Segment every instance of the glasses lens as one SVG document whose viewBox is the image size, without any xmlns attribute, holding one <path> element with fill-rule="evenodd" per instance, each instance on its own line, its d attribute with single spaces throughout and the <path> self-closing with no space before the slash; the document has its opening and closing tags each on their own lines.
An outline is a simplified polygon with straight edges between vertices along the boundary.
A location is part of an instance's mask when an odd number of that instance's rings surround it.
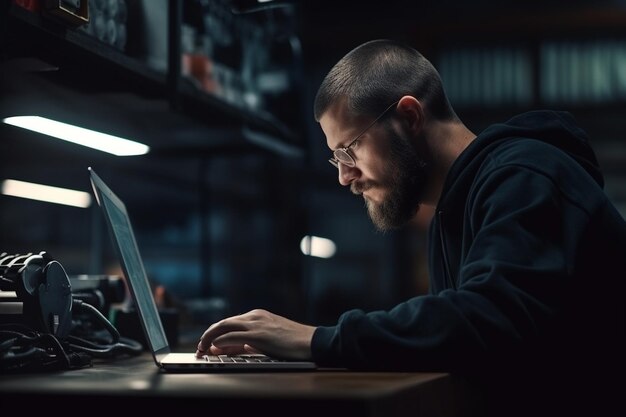
<svg viewBox="0 0 626 417">
<path fill-rule="evenodd" d="M 353 158 L 344 150 L 343 149 L 339 149 L 334 151 L 334 155 L 336 160 L 347 166 L 352 167 L 355 165 Z"/>
</svg>

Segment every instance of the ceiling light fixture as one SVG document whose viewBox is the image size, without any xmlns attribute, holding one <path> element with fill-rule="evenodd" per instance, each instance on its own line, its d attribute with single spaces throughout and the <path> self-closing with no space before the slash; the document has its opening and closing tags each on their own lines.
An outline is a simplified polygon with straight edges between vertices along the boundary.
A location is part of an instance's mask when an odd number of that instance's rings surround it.
<svg viewBox="0 0 626 417">
<path fill-rule="evenodd" d="M 146 145 L 130 140 L 84 128 L 53 120 L 38 116 L 16 116 L 3 119 L 3 122 L 15 126 L 47 135 L 77 144 L 113 154 L 119 156 L 127 156 L 142 155 L 148 153 L 150 148 Z"/>
<path fill-rule="evenodd" d="M 24 198 L 53 203 L 66 205 L 83 208 L 88 208 L 91 204 L 91 195 L 86 192 L 50 186 L 11 179 L 7 179 L 2 182 L 2 194 L 11 196 Z"/>
</svg>

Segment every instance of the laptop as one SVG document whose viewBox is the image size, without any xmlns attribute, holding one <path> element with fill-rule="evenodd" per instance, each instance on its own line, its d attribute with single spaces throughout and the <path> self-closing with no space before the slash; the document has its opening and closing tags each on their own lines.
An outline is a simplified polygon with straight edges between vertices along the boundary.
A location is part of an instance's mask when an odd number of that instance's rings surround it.
<svg viewBox="0 0 626 417">
<path fill-rule="evenodd" d="M 316 363 L 307 361 L 293 361 L 281 360 L 262 355 L 222 355 L 218 356 L 208 355 L 196 359 L 195 352 L 181 353 L 171 352 L 144 267 L 125 204 L 121 201 L 90 166 L 90 179 L 98 205 L 102 209 L 111 238 L 125 276 L 150 350 L 158 367 L 170 371 L 254 371 L 303 370 L 316 369 Z"/>
</svg>

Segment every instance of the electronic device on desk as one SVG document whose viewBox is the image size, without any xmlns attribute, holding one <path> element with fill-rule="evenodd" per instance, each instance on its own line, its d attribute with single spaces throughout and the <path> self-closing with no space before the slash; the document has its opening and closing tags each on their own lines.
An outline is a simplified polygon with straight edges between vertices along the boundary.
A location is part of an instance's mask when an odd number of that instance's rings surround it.
<svg viewBox="0 0 626 417">
<path fill-rule="evenodd" d="M 110 357 L 122 354 L 136 354 L 142 351 L 140 344 L 132 339 L 122 338 L 117 330 L 97 308 L 77 297 L 73 297 L 70 279 L 62 265 L 47 252 L 43 251 L 38 253 L 16 254 L 0 253 L 0 370 L 9 372 L 73 369 L 91 365 L 91 357 Z"/>
<path fill-rule="evenodd" d="M 127 290 L 123 277 L 116 275 L 92 275 L 83 274 L 79 275 L 69 275 L 72 291 L 72 295 L 74 299 L 79 299 L 94 306 L 105 316 L 110 317 L 111 306 L 125 301 L 127 296 Z"/>
<path fill-rule="evenodd" d="M 115 275 L 73 275 L 69 277 L 72 287 L 72 294 L 74 299 L 79 299 L 94 306 L 105 316 L 109 319 L 122 336 L 128 336 L 140 343 L 147 352 L 147 342 L 143 333 L 136 308 L 133 304 L 124 277 Z M 179 337 L 179 311 L 175 308 L 160 307 L 159 312 L 166 334 L 171 345 L 177 346 Z M 77 327 L 84 323 L 88 326 L 82 330 L 84 334 L 94 331 L 89 328 L 89 320 L 83 320 L 75 315 L 74 320 L 74 333 L 78 332 Z"/>
<path fill-rule="evenodd" d="M 117 329 L 124 335 L 130 335 L 142 344 L 144 350 L 149 352 L 149 346 L 142 327 L 137 309 L 133 306 L 132 308 L 118 310 L 114 314 L 114 322 Z M 174 308 L 158 308 L 158 314 L 163 326 L 164 332 L 170 346 L 174 347 L 178 347 L 179 343 L 180 335 L 179 327 L 180 315 L 178 310 Z"/>
<path fill-rule="evenodd" d="M 41 252 L 37 254 L 32 253 L 11 255 L 3 252 L 0 257 L 0 323 L 18 324 L 43 333 L 51 334 L 61 339 L 66 337 L 71 329 L 72 311 L 72 299 L 70 282 L 62 265 L 51 257 L 47 252 Z"/>
</svg>

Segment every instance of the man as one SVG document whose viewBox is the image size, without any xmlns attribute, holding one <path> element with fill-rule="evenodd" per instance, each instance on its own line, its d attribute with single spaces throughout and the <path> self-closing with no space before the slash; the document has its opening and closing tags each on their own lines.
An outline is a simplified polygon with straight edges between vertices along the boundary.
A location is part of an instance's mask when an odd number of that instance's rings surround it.
<svg viewBox="0 0 626 417">
<path fill-rule="evenodd" d="M 477 377 L 489 387 L 490 401 L 501 398 L 501 406 L 527 392 L 536 402 L 554 398 L 554 389 L 563 390 L 570 396 L 589 381 L 602 390 L 585 391 L 585 396 L 603 400 L 618 392 L 606 384 L 607 370 L 623 371 L 624 281 L 626 274 L 626 224 L 602 190 L 603 178 L 586 136 L 567 112 L 533 111 L 492 126 L 476 136 L 459 119 L 447 100 L 439 75 L 429 61 L 411 47 L 381 39 L 361 45 L 342 58 L 326 76 L 315 99 L 315 115 L 334 154 L 330 161 L 338 170 L 339 182 L 364 199 L 372 221 L 381 231 L 400 227 L 414 216 L 422 204 L 437 206 L 429 231 L 430 294 L 409 299 L 389 311 L 364 312 L 356 309 L 343 314 L 335 326 L 317 327 L 297 323 L 261 309 L 213 323 L 202 336 L 197 354 L 259 352 L 291 359 L 312 359 L 322 366 L 338 366 L 353 369 L 458 372 Z"/>
</svg>

